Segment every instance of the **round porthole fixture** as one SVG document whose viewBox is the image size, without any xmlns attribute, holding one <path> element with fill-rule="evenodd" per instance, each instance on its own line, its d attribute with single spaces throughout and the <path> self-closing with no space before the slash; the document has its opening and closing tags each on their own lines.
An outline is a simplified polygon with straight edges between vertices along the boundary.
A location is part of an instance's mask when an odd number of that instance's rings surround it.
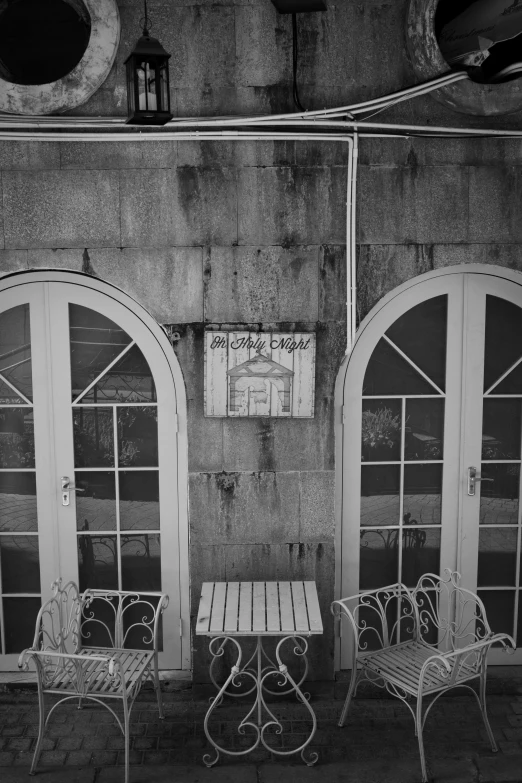
<svg viewBox="0 0 522 783">
<path fill-rule="evenodd" d="M 522 78 L 507 82 L 495 84 L 483 84 L 470 80 L 465 80 L 434 90 L 431 94 L 434 99 L 456 111 L 473 115 L 492 116 L 508 114 L 522 110 Z M 407 19 L 407 47 L 410 60 L 415 73 L 420 81 L 427 81 L 449 72 L 451 68 L 444 58 L 438 44 L 435 29 L 435 16 L 439 0 L 410 0 Z"/>
<path fill-rule="evenodd" d="M 0 9 L 0 111 L 11 114 L 44 115 L 64 112 L 85 103 L 102 84 L 109 74 L 117 52 L 120 34 L 120 21 L 116 0 L 13 0 Z"/>
</svg>

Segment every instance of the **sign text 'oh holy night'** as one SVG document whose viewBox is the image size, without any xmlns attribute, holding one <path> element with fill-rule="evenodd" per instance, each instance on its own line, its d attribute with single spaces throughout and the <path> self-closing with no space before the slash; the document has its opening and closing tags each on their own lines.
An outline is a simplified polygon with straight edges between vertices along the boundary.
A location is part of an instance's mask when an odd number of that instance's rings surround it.
<svg viewBox="0 0 522 783">
<path fill-rule="evenodd" d="M 314 416 L 315 363 L 315 335 L 308 333 L 290 333 L 292 334 L 206 331 L 205 336 L 205 416 L 253 416 L 310 418 Z"/>
</svg>

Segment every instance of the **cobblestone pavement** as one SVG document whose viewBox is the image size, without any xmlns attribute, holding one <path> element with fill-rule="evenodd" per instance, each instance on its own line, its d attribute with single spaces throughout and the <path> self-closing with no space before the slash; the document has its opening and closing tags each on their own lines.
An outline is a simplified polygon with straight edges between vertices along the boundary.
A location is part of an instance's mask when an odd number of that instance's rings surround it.
<svg viewBox="0 0 522 783">
<path fill-rule="evenodd" d="M 417 783 L 422 779 L 412 719 L 406 707 L 396 700 L 369 698 L 355 699 L 345 728 L 336 727 L 342 700 L 311 697 L 319 726 L 311 747 L 319 753 L 318 765 L 308 768 L 295 755 L 283 760 L 259 748 L 247 756 L 223 757 L 211 771 L 202 765 L 202 755 L 210 749 L 203 731 L 203 718 L 209 702 L 194 698 L 190 688 L 176 693 L 166 693 L 166 721 L 159 721 L 151 693 L 142 694 L 133 711 L 131 749 L 132 783 L 275 783 L 282 780 L 289 783 Z M 431 711 L 425 730 L 425 746 L 432 780 L 436 783 L 522 783 L 522 688 L 519 695 L 489 695 L 488 702 L 490 719 L 499 747 L 499 754 L 491 753 L 474 697 L 451 695 L 444 696 Z M 45 783 L 123 783 L 123 739 L 110 713 L 94 705 L 86 705 L 82 711 L 66 704 L 55 711 L 48 727 L 38 778 Z M 38 707 L 35 693 L 21 691 L 0 694 L 0 780 L 4 783 L 26 780 L 37 733 Z M 290 750 L 303 742 L 310 724 L 304 718 L 303 706 L 295 702 L 276 700 L 270 707 L 283 724 L 283 734 L 269 736 L 275 747 Z M 237 734 L 237 725 L 245 713 L 245 708 L 227 701 L 218 709 L 212 730 L 219 742 L 238 752 L 252 743 L 250 737 Z"/>
</svg>

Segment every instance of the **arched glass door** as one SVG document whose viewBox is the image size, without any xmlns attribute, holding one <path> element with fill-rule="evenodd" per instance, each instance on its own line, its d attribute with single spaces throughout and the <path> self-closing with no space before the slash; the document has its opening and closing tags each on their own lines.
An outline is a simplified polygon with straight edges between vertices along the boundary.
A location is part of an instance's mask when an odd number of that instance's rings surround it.
<svg viewBox="0 0 522 783">
<path fill-rule="evenodd" d="M 400 581 L 412 587 L 422 573 L 458 568 L 466 587 L 478 591 L 484 601 L 493 629 L 513 634 L 522 649 L 521 518 L 522 287 L 493 275 L 449 272 L 408 286 L 371 317 L 359 337 L 348 365 L 344 390 L 342 543 L 341 594 L 346 595 Z M 492 662 L 506 663 L 506 657 L 493 652 Z M 346 649 L 340 665 L 350 666 Z M 472 493 L 468 478 L 478 476 Z"/>
<path fill-rule="evenodd" d="M 4 668 L 13 670 L 17 652 L 32 642 L 35 616 L 55 577 L 78 582 L 81 590 L 91 587 L 168 592 L 171 601 L 164 617 L 162 667 L 182 669 L 182 583 L 187 571 L 180 567 L 177 418 L 177 398 L 171 368 L 160 343 L 139 317 L 118 299 L 81 285 L 56 280 L 22 285 L 0 294 L 0 335 L 8 335 L 0 345 L 0 506 L 1 662 Z M 14 295 L 21 303 L 1 312 L 2 299 L 11 304 Z"/>
</svg>

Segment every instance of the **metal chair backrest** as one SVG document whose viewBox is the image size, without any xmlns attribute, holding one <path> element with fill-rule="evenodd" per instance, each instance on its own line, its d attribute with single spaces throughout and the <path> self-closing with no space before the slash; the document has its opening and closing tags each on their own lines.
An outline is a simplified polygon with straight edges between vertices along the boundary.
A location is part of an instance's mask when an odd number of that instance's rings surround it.
<svg viewBox="0 0 522 783">
<path fill-rule="evenodd" d="M 489 638 L 493 634 L 487 620 L 485 608 L 479 597 L 474 593 L 460 586 L 460 575 L 447 569 L 445 578 L 435 574 L 427 573 L 422 576 L 412 593 L 418 610 L 420 636 L 424 642 L 440 649 L 455 651 Z"/>
<path fill-rule="evenodd" d="M 51 652 L 68 653 L 76 653 L 80 647 L 80 634 L 81 600 L 75 584 L 71 581 L 62 588 L 60 579 L 52 584 L 53 597 L 43 604 L 37 617 L 33 649 L 37 649 Z"/>
<path fill-rule="evenodd" d="M 348 611 L 347 616 L 350 622 L 353 633 L 354 654 L 363 653 L 379 649 L 387 648 L 401 641 L 417 637 L 419 632 L 419 620 L 417 606 L 409 589 L 404 584 L 398 583 L 385 587 L 367 591 L 346 599 L 342 599 L 333 603 L 344 605 Z"/>
<path fill-rule="evenodd" d="M 158 641 L 161 646 L 161 614 L 166 605 L 166 597 L 155 593 L 138 592 L 134 593 L 114 590 L 88 589 L 83 594 L 81 616 L 81 644 L 86 647 L 94 646 L 115 649 L 158 649 Z"/>
</svg>

